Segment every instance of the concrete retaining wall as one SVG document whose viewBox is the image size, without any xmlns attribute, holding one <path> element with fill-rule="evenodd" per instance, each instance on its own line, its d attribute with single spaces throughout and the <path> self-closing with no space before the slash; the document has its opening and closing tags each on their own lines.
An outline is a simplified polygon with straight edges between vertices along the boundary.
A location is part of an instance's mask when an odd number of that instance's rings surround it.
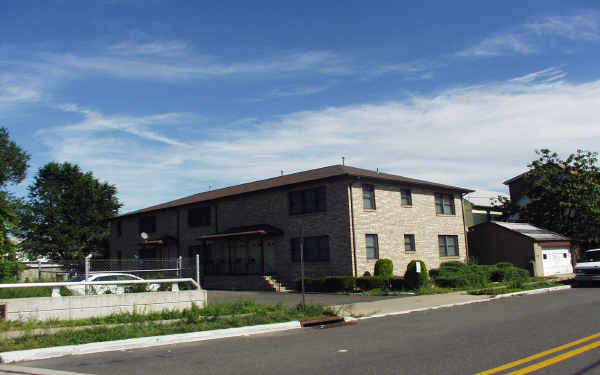
<svg viewBox="0 0 600 375">
<path fill-rule="evenodd" d="M 48 320 L 52 319 L 65 320 L 83 319 L 94 317 L 107 316 L 111 314 L 129 312 L 131 313 L 135 311 L 139 313 L 159 312 L 165 310 L 180 310 L 191 307 L 192 303 L 204 308 L 207 298 L 205 290 L 190 290 L 175 292 L 156 292 L 102 295 L 84 296 L 52 297 L 21 298 L 9 299 L 0 299 L 0 305 L 6 305 L 6 320 Z"/>
</svg>

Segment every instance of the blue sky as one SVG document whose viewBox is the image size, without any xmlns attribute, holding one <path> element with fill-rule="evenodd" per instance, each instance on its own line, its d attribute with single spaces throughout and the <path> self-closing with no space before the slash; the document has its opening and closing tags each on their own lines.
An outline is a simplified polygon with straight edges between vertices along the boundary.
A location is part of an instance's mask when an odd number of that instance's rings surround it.
<svg viewBox="0 0 600 375">
<path fill-rule="evenodd" d="M 349 165 L 478 189 L 504 191 L 503 181 L 523 171 L 535 155 L 534 150 L 546 147 L 565 155 L 579 148 L 598 151 L 600 143 L 600 5 L 595 1 L 471 1 L 373 2 L 218 2 L 218 6 L 186 1 L 24 1 L 0 1 L 0 123 L 32 157 L 27 181 L 12 189 L 21 196 L 39 167 L 50 161 L 68 161 L 117 186 L 124 212 L 207 190 L 279 175 L 339 163 L 344 155 Z"/>
</svg>

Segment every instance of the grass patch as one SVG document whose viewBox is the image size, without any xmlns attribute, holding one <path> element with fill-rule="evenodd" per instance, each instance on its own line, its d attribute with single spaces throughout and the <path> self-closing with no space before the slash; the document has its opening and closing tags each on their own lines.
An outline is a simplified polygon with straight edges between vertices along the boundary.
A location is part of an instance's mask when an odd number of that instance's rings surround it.
<svg viewBox="0 0 600 375">
<path fill-rule="evenodd" d="M 136 320 L 133 324 L 116 327 L 109 327 L 101 326 L 80 330 L 67 330 L 52 334 L 37 335 L 27 334 L 23 337 L 0 340 L 0 352 L 68 345 L 75 345 L 88 343 L 151 336 L 229 328 L 307 319 L 335 315 L 333 311 L 320 305 L 307 305 L 303 310 L 299 306 L 291 308 L 280 305 L 259 305 L 249 301 L 240 301 L 240 302 L 212 305 L 202 309 L 194 305 L 192 308 L 183 310 L 180 314 L 181 319 L 175 321 L 171 324 L 163 324 L 159 325 L 145 324 L 143 320 Z M 232 313 L 234 314 L 223 318 L 217 317 L 221 314 Z M 123 321 L 123 314 L 119 321 Z M 236 314 L 245 314 L 237 317 Z"/>
<path fill-rule="evenodd" d="M 546 281 L 539 281 L 532 283 L 526 284 L 519 288 L 508 286 L 500 288 L 491 288 L 476 290 L 469 291 L 468 293 L 472 295 L 489 295 L 493 296 L 510 293 L 531 290 L 550 287 L 562 285 L 564 284 Z"/>
<path fill-rule="evenodd" d="M 137 312 L 114 314 L 103 317 L 95 317 L 86 319 L 72 320 L 25 321 L 0 321 L 0 332 L 4 332 L 14 330 L 30 330 L 40 328 L 75 327 L 111 324 L 124 324 L 143 323 L 155 321 L 183 319 L 188 319 L 197 317 L 216 317 L 228 315 L 255 314 L 277 312 L 285 308 L 279 305 L 262 305 L 249 300 L 241 300 L 239 301 L 210 304 L 203 308 L 195 307 L 181 311 L 175 310 L 167 310 L 145 314 L 135 313 Z M 307 308 L 313 308 L 312 305 L 307 305 Z"/>
</svg>

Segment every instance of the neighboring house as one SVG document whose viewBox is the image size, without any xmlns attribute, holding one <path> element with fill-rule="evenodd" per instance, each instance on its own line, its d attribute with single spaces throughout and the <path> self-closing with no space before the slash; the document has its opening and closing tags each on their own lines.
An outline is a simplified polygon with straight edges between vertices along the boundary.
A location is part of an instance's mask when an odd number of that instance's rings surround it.
<svg viewBox="0 0 600 375">
<path fill-rule="evenodd" d="M 503 184 L 508 186 L 509 190 L 510 198 L 512 204 L 519 208 L 526 206 L 531 200 L 527 194 L 529 190 L 529 186 L 525 178 L 525 177 L 528 172 L 525 172 L 518 175 L 503 182 Z"/>
<path fill-rule="evenodd" d="M 478 190 L 473 192 L 469 193 L 464 196 L 465 203 L 465 218 L 467 226 L 468 227 L 486 222 L 499 220 L 502 216 L 502 212 L 500 210 L 500 203 L 497 198 L 501 196 L 505 198 L 509 197 L 505 194 L 497 192 Z"/>
<path fill-rule="evenodd" d="M 241 275 L 273 275 L 287 283 L 300 276 L 300 242 L 303 237 L 306 276 L 343 275 L 361 276 L 366 272 L 373 273 L 376 259 L 388 258 L 393 261 L 395 274 L 403 274 L 410 260 L 422 259 L 429 268 L 438 267 L 441 262 L 448 260 L 464 261 L 467 255 L 462 202 L 462 195 L 473 190 L 340 165 L 335 165 L 201 193 L 122 215 L 112 220 L 111 257 L 132 257 L 151 258 L 201 255 L 201 272 L 206 286 L 251 288 L 252 279 Z M 149 234 L 146 242 L 140 239 L 141 231 Z"/>
<path fill-rule="evenodd" d="M 530 270 L 536 276 L 548 276 L 558 274 L 567 274 L 573 272 L 570 247 L 571 247 L 570 239 L 554 232 L 525 223 L 487 222 L 469 228 L 468 237 L 470 256 L 474 257 L 480 264 L 494 264 L 500 262 L 510 262 L 516 266 Z"/>
</svg>

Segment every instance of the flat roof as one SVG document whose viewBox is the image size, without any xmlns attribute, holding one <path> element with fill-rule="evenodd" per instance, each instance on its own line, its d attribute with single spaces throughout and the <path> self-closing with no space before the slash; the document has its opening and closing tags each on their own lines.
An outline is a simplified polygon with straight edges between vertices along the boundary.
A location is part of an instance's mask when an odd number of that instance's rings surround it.
<svg viewBox="0 0 600 375">
<path fill-rule="evenodd" d="M 342 165 L 333 165 L 325 167 L 276 177 L 214 190 L 196 194 L 134 211 L 117 216 L 116 218 L 145 213 L 207 201 L 234 196 L 302 183 L 321 180 L 334 177 L 341 177 L 346 176 L 353 177 L 374 179 L 399 184 L 423 186 L 465 193 L 473 192 L 474 190 L 448 185 L 390 174 Z"/>
</svg>

